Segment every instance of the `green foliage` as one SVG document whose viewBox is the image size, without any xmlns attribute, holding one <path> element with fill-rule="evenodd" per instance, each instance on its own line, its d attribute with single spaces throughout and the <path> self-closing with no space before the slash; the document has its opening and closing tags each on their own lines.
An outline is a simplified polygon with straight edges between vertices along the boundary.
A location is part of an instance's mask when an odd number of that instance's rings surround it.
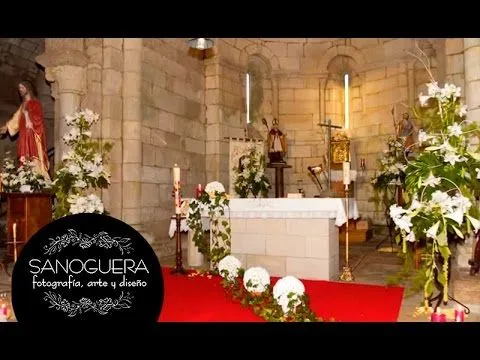
<svg viewBox="0 0 480 360">
<path fill-rule="evenodd" d="M 189 204 L 189 214 L 187 218 L 187 224 L 189 228 L 193 233 L 193 241 L 201 254 L 205 256 L 206 260 L 212 263 L 215 271 L 217 267 L 218 262 L 226 256 L 230 254 L 231 242 L 231 234 L 230 219 L 225 217 L 225 210 L 229 205 L 229 199 L 227 194 L 223 191 L 216 190 L 212 192 L 207 192 L 208 184 L 204 192 L 203 191 L 198 199 L 192 199 Z M 206 232 L 203 227 L 202 214 L 206 213 L 210 219 L 210 232 Z"/>
<path fill-rule="evenodd" d="M 246 154 L 241 157 L 239 166 L 232 168 L 235 174 L 234 189 L 237 194 L 242 198 L 247 198 L 251 193 L 255 198 L 259 196 L 263 197 L 267 197 L 271 185 L 269 180 L 265 173 L 265 156 L 257 151 L 256 147 L 252 146 L 248 150 Z"/>
<path fill-rule="evenodd" d="M 409 297 L 416 294 L 424 289 L 424 285 L 427 280 L 425 262 L 421 260 L 422 248 L 418 248 L 420 260 L 418 270 L 416 267 L 416 263 L 415 259 L 416 255 L 413 244 L 407 244 L 405 252 L 399 252 L 398 256 L 402 259 L 403 263 L 402 269 L 394 275 L 387 277 L 387 285 L 401 285 L 405 287 L 405 296 Z"/>
<path fill-rule="evenodd" d="M 246 290 L 243 281 L 245 270 L 240 267 L 237 277 L 230 281 L 225 276 L 221 281 L 222 286 L 230 297 L 242 304 L 242 306 L 251 308 L 254 313 L 269 322 L 319 322 L 323 321 L 310 309 L 310 301 L 308 295 L 304 294 L 298 298 L 301 302 L 295 307 L 296 300 L 293 293 L 289 295 L 290 300 L 288 305 L 289 311 L 285 314 L 281 306 L 278 304 L 273 295 L 273 289 L 271 285 L 267 286 L 266 290 L 261 293 L 253 293 Z"/>
</svg>

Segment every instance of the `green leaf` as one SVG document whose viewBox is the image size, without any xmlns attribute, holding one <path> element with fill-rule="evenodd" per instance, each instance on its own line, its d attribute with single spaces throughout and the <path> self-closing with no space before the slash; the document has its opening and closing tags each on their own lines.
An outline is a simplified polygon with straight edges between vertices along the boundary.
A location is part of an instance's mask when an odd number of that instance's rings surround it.
<svg viewBox="0 0 480 360">
<path fill-rule="evenodd" d="M 444 228 L 440 233 L 440 234 L 437 235 L 436 240 L 440 247 L 446 246 L 448 245 L 448 241 L 446 231 Z"/>
<path fill-rule="evenodd" d="M 464 239 L 464 235 L 463 234 L 456 226 L 452 225 L 451 226 L 454 230 L 457 235 L 458 236 L 462 239 Z"/>
</svg>

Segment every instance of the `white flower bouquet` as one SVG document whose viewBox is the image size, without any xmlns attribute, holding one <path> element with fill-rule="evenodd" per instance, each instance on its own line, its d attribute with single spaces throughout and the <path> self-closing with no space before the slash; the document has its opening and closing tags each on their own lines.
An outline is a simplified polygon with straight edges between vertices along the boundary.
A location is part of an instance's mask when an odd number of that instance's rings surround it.
<svg viewBox="0 0 480 360">
<path fill-rule="evenodd" d="M 286 316 L 290 311 L 294 311 L 297 306 L 301 304 L 301 298 L 305 293 L 305 288 L 303 284 L 300 280 L 293 276 L 285 276 L 277 281 L 273 288 L 273 296 L 277 303 L 281 306 L 284 313 Z"/>
<path fill-rule="evenodd" d="M 218 270 L 220 275 L 225 279 L 231 282 L 235 281 L 241 268 L 241 261 L 232 255 L 227 255 L 218 262 Z"/>
<path fill-rule="evenodd" d="M 35 165 L 34 161 L 27 160 L 23 163 L 17 164 L 18 162 L 12 159 L 10 152 L 7 152 L 3 162 L 2 171 L 0 175 L 1 177 L 1 190 L 4 192 L 10 192 L 33 193 L 50 191 L 51 183 L 50 179 L 45 179 L 45 177 L 38 172 L 34 171 Z"/>
<path fill-rule="evenodd" d="M 252 293 L 263 293 L 267 288 L 270 284 L 270 276 L 268 272 L 265 268 L 259 267 L 251 267 L 245 271 L 243 278 L 243 284 L 246 290 Z"/>
<path fill-rule="evenodd" d="M 259 153 L 253 145 L 244 156 L 242 156 L 239 161 L 239 166 L 232 168 L 235 174 L 234 187 L 235 192 L 242 198 L 247 198 L 251 193 L 255 198 L 259 196 L 267 197 L 271 185 L 269 180 L 265 173 L 265 156 Z"/>
</svg>

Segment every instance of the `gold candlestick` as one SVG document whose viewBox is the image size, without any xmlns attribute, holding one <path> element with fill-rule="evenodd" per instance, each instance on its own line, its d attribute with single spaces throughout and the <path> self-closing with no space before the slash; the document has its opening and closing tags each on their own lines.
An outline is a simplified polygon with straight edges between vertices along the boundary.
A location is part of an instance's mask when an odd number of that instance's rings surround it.
<svg viewBox="0 0 480 360">
<path fill-rule="evenodd" d="M 346 219 L 347 217 L 346 223 L 345 244 L 346 248 L 345 265 L 343 266 L 343 270 L 341 275 L 340 276 L 340 280 L 345 281 L 354 281 L 354 277 L 352 271 L 352 270 L 349 265 L 349 186 L 347 182 L 345 185 L 345 192 L 346 214 Z"/>
</svg>

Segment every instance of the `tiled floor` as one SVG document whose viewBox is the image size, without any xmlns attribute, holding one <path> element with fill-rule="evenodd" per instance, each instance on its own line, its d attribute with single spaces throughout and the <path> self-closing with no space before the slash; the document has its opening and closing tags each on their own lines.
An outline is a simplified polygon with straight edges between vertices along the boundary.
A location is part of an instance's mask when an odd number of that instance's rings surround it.
<svg viewBox="0 0 480 360">
<path fill-rule="evenodd" d="M 349 247 L 349 263 L 352 269 L 354 277 L 354 282 L 359 283 L 375 284 L 386 285 L 390 277 L 397 274 L 402 266 L 402 262 L 397 253 L 391 250 L 397 251 L 396 247 L 391 245 L 388 241 L 382 241 L 382 239 L 378 239 L 359 244 L 351 244 Z M 422 306 L 422 293 L 418 292 L 412 296 L 409 292 L 407 287 L 398 320 L 400 322 L 429 322 L 429 315 L 423 314 L 414 317 L 417 307 Z M 10 293 L 11 282 L 4 272 L 0 272 L 0 292 L 5 292 Z M 480 313 L 473 312 L 466 316 L 465 321 L 470 322 L 476 322 L 480 321 Z M 345 246 L 341 244 L 340 263 L 341 268 L 345 263 Z M 174 259 L 162 259 L 161 265 L 174 265 Z M 453 308 L 456 304 L 450 301 L 445 308 Z M 378 252 L 377 247 L 384 250 Z"/>
</svg>

